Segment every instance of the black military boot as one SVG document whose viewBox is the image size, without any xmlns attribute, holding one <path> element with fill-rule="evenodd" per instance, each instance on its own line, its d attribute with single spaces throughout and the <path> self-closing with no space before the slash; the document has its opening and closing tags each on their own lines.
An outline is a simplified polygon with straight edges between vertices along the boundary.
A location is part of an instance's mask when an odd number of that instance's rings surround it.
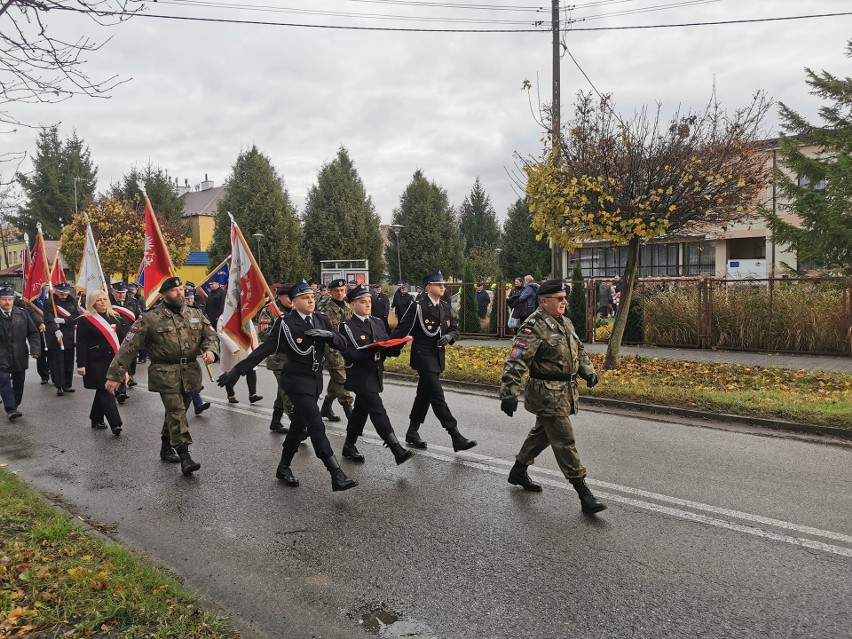
<svg viewBox="0 0 852 639">
<path fill-rule="evenodd" d="M 300 484 L 299 480 L 295 478 L 291 470 L 290 465 L 295 454 L 299 446 L 299 439 L 289 435 L 285 440 L 282 446 L 282 454 L 276 472 L 276 478 L 289 487 L 298 487 Z"/>
<path fill-rule="evenodd" d="M 348 424 L 349 419 L 350 420 L 351 420 L 352 414 L 352 405 L 350 404 L 344 404 L 342 405 L 344 413 Z"/>
<path fill-rule="evenodd" d="M 283 426 L 281 419 L 283 415 L 283 410 L 278 410 L 274 409 L 273 412 L 271 422 L 269 426 L 270 431 L 277 433 L 285 433 L 290 432 L 288 428 Z"/>
<path fill-rule="evenodd" d="M 349 478 L 340 467 L 336 459 L 333 455 L 323 462 L 331 475 L 333 492 L 344 491 L 354 487 L 358 485 L 357 480 Z"/>
<path fill-rule="evenodd" d="M 175 448 L 180 460 L 181 467 L 181 471 L 184 475 L 188 475 L 200 469 L 201 465 L 199 462 L 195 462 L 191 457 L 189 451 L 189 446 L 186 444 L 181 444 Z"/>
<path fill-rule="evenodd" d="M 391 432 L 384 438 L 385 444 L 391 451 L 393 454 L 397 465 L 400 465 L 412 457 L 413 455 L 412 451 L 407 449 L 400 444 L 398 439 L 395 434 L 396 433 Z"/>
<path fill-rule="evenodd" d="M 170 438 L 167 436 L 161 438 L 161 444 L 160 457 L 162 461 L 173 463 L 180 463 L 180 458 L 170 444 Z"/>
<path fill-rule="evenodd" d="M 446 429 L 452 438 L 453 448 L 456 452 L 467 450 L 477 445 L 477 441 L 466 439 L 459 431 L 457 427 L 455 427 Z"/>
<path fill-rule="evenodd" d="M 321 417 L 322 417 L 330 422 L 337 422 L 341 421 L 339 416 L 334 413 L 332 409 L 334 398 L 326 396 L 321 409 Z"/>
<path fill-rule="evenodd" d="M 362 463 L 365 461 L 365 457 L 359 452 L 355 444 L 357 437 L 351 437 L 347 435 L 342 451 L 342 457 L 343 457 L 357 463 Z"/>
<path fill-rule="evenodd" d="M 585 478 L 574 478 L 568 480 L 577 492 L 581 502 L 581 509 L 583 513 L 592 514 L 608 509 L 606 505 L 596 499 L 586 484 Z"/>
<path fill-rule="evenodd" d="M 420 424 L 412 421 L 410 424 L 406 434 L 405 440 L 408 445 L 414 448 L 421 449 L 425 449 L 428 444 L 421 439 L 418 432 Z"/>
<path fill-rule="evenodd" d="M 122 423 L 120 423 L 116 425 L 110 425 L 111 432 L 115 435 L 118 436 L 122 431 Z"/>
<path fill-rule="evenodd" d="M 542 492 L 542 486 L 533 482 L 528 474 L 528 468 L 527 464 L 516 461 L 509 474 L 508 481 L 510 484 L 520 486 L 526 491 L 535 492 Z"/>
</svg>

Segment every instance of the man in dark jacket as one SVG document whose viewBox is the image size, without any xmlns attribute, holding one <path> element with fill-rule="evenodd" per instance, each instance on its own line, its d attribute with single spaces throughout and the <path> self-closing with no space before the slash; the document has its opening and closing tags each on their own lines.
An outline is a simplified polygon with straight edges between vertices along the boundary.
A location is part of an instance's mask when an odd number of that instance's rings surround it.
<svg viewBox="0 0 852 639">
<path fill-rule="evenodd" d="M 75 325 L 81 314 L 81 310 L 75 296 L 71 295 L 71 286 L 65 283 L 55 285 L 55 292 L 47 302 L 44 309 L 44 320 L 47 327 L 46 334 L 49 360 L 53 382 L 57 389 L 58 396 L 73 392 L 73 378 L 75 367 Z"/>
<path fill-rule="evenodd" d="M 388 318 L 390 310 L 390 301 L 387 296 L 382 291 L 380 284 L 374 285 L 371 303 L 371 316 L 378 318 L 383 322 L 386 332 L 390 330 L 388 322 Z"/>
<path fill-rule="evenodd" d="M 210 292 L 204 307 L 204 311 L 213 327 L 217 327 L 219 318 L 224 311 L 226 298 L 226 292 L 216 280 L 210 281 Z"/>
<path fill-rule="evenodd" d="M 485 289 L 485 283 L 477 283 L 476 299 L 478 310 L 478 318 L 483 319 L 487 318 L 488 307 L 490 303 L 490 297 L 488 293 Z"/>
<path fill-rule="evenodd" d="M 454 343 L 460 335 L 449 306 L 443 299 L 446 283 L 440 272 L 425 277 L 425 290 L 421 297 L 409 307 L 391 334 L 391 338 L 412 336 L 410 367 L 417 371 L 419 379 L 415 399 L 410 415 L 410 422 L 405 441 L 412 447 L 421 449 L 426 448 L 426 444 L 417 432 L 424 421 L 430 406 L 438 419 L 451 437 L 454 450 L 461 451 L 474 447 L 478 442 L 466 439 L 458 430 L 457 423 L 446 402 L 440 380 L 445 364 L 445 347 Z"/>
<path fill-rule="evenodd" d="M 12 421 L 22 416 L 18 408 L 22 400 L 26 371 L 28 367 L 28 355 L 37 358 L 42 350 L 38 330 L 27 312 L 14 306 L 15 294 L 11 288 L 2 288 L 0 292 L 0 393 L 8 419 Z"/>
</svg>

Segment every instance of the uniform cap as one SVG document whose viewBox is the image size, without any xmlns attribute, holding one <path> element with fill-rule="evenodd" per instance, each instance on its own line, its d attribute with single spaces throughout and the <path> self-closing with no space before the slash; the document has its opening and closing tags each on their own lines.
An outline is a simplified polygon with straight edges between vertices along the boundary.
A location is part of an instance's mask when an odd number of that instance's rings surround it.
<svg viewBox="0 0 852 639">
<path fill-rule="evenodd" d="M 309 294 L 313 295 L 314 291 L 313 290 L 308 283 L 303 281 L 295 284 L 290 288 L 289 292 L 289 296 L 292 301 L 297 297 L 301 295 Z"/>
<path fill-rule="evenodd" d="M 373 287 L 375 289 L 381 289 L 381 284 L 374 284 Z"/>
<path fill-rule="evenodd" d="M 159 293 L 164 293 L 174 288 L 182 286 L 183 283 L 179 277 L 170 277 L 165 280 L 161 285 L 159 289 Z"/>
<path fill-rule="evenodd" d="M 7 298 L 11 297 L 14 298 L 15 294 L 14 290 L 10 287 L 2 287 L 0 290 L 0 298 Z"/>
<path fill-rule="evenodd" d="M 349 280 L 348 283 L 348 285 L 353 286 L 358 286 L 358 283 L 354 280 Z"/>
<path fill-rule="evenodd" d="M 350 302 L 361 297 L 370 296 L 370 293 L 368 289 L 362 286 L 358 285 L 347 293 L 346 298 L 347 301 Z"/>
<path fill-rule="evenodd" d="M 188 288 L 195 288 L 196 284 L 190 281 L 186 281 L 184 285 Z"/>
<path fill-rule="evenodd" d="M 550 280 L 547 280 L 541 283 L 537 291 L 539 297 L 565 291 L 566 289 L 564 281 L 559 279 L 554 279 Z"/>
<path fill-rule="evenodd" d="M 333 288 L 344 287 L 347 285 L 346 280 L 341 278 L 336 279 L 332 280 L 327 284 L 328 288 Z"/>
<path fill-rule="evenodd" d="M 66 292 L 66 293 L 71 291 L 71 287 L 69 284 L 65 283 L 60 283 L 56 285 L 55 286 L 55 290 L 59 292 Z"/>
<path fill-rule="evenodd" d="M 127 292 L 127 286 L 125 283 L 121 282 L 116 282 L 111 284 L 111 289 L 112 287 L 113 292 Z"/>
<path fill-rule="evenodd" d="M 447 283 L 444 277 L 440 271 L 439 271 L 425 277 L 423 281 L 424 285 L 433 284 L 445 284 Z"/>
<path fill-rule="evenodd" d="M 127 282 L 127 287 L 130 291 L 130 289 L 136 290 L 134 289 L 138 289 L 139 285 L 137 283 L 133 282 L 129 282 L 128 284 Z"/>
</svg>

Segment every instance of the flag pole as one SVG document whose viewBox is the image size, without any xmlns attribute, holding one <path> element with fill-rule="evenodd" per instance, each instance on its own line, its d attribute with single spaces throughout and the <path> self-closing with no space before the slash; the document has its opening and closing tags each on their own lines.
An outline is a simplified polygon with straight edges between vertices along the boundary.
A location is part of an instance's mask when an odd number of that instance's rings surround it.
<svg viewBox="0 0 852 639">
<path fill-rule="evenodd" d="M 239 237 L 247 251 L 251 263 L 257 270 L 263 283 L 265 290 L 271 301 L 276 299 L 271 290 L 264 276 L 251 251 L 250 247 L 241 231 L 232 214 L 228 211 L 228 215 Z"/>
<path fill-rule="evenodd" d="M 37 223 L 37 237 L 41 237 L 42 256 L 44 272 L 48 274 L 47 282 L 48 290 L 53 310 L 54 318 L 56 318 L 58 314 L 56 307 L 55 299 L 53 293 L 53 285 L 50 277 L 49 262 L 47 256 L 42 229 L 41 223 Z M 61 329 L 56 329 L 60 334 L 57 339 L 60 346 L 60 350 L 64 350 L 64 341 L 61 334 Z"/>
</svg>

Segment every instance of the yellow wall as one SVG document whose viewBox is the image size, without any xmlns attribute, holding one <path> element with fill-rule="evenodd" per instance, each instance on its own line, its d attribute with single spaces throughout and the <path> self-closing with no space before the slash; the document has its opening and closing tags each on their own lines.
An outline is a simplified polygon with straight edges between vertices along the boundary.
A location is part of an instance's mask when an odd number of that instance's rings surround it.
<svg viewBox="0 0 852 639">
<path fill-rule="evenodd" d="M 14 241 L 12 242 L 7 242 L 5 248 L 5 255 L 1 248 L 0 251 L 0 269 L 5 269 L 11 266 L 14 266 L 22 264 L 22 252 L 25 248 L 24 242 L 18 241 Z M 9 259 L 7 264 L 5 257 L 6 254 Z"/>
<path fill-rule="evenodd" d="M 185 282 L 190 281 L 196 284 L 203 280 L 208 273 L 207 267 L 196 265 L 186 266 L 188 265 L 183 265 L 176 268 L 177 275 Z"/>
<path fill-rule="evenodd" d="M 196 215 L 191 218 L 191 250 L 196 251 L 206 251 L 212 241 L 215 222 L 215 217 L 211 216 L 202 216 Z"/>
</svg>

